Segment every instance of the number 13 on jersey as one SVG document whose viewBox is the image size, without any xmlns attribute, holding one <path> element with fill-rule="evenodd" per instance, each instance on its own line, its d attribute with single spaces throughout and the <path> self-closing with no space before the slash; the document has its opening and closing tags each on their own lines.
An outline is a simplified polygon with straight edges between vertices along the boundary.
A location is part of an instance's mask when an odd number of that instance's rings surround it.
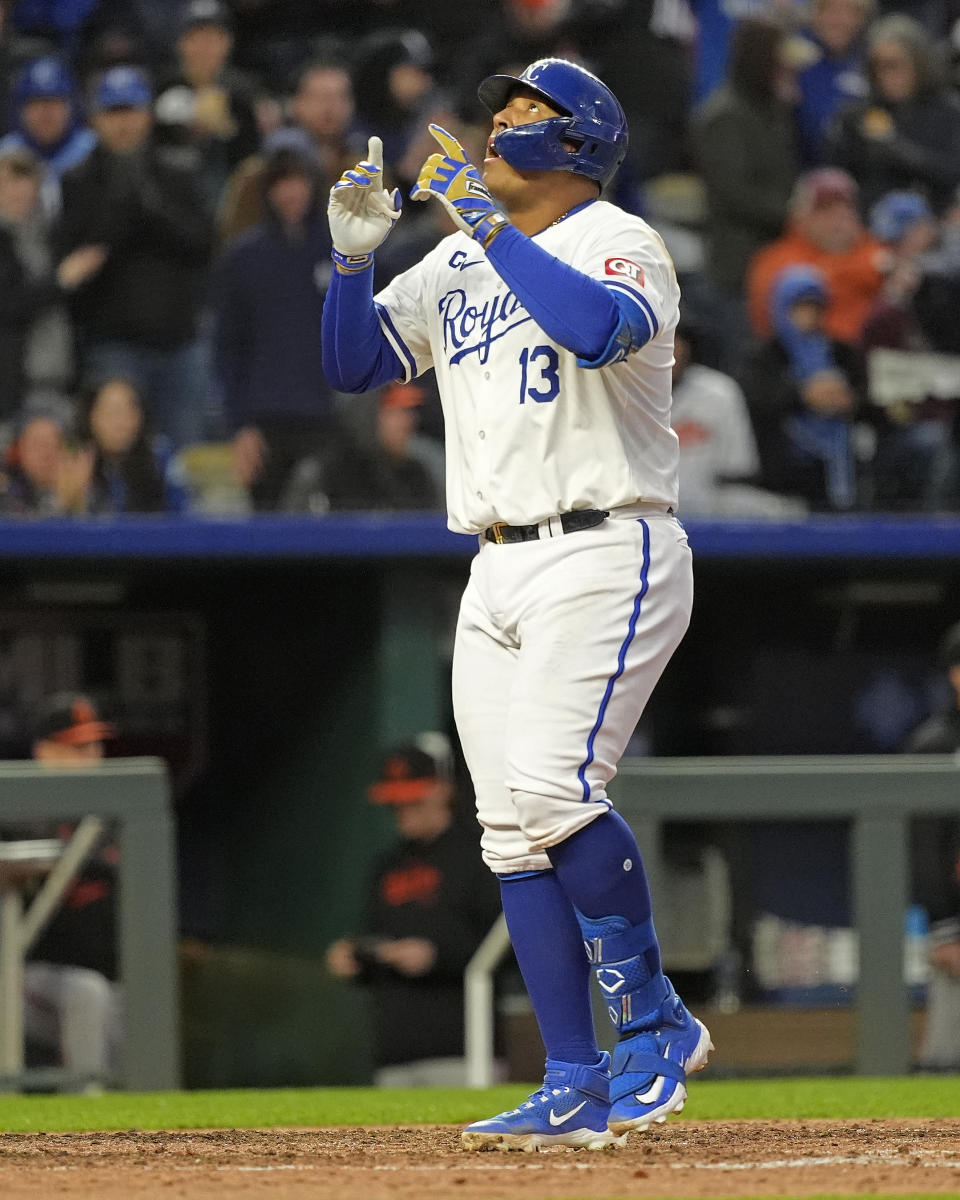
<svg viewBox="0 0 960 1200">
<path fill-rule="evenodd" d="M 552 402 L 559 394 L 560 382 L 558 371 L 559 365 L 559 357 L 557 351 L 551 346 L 542 345 L 532 348 L 524 348 L 519 357 L 521 375 L 519 403 L 523 404 L 528 397 L 538 403 Z"/>
</svg>

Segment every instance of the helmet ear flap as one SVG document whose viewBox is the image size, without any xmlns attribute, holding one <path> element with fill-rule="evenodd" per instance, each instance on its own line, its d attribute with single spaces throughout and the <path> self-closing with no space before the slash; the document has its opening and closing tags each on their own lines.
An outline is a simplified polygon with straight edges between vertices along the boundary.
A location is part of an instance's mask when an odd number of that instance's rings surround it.
<svg viewBox="0 0 960 1200">
<path fill-rule="evenodd" d="M 583 141 L 582 135 L 570 131 L 571 117 L 552 117 L 544 120 L 503 130 L 495 136 L 494 145 L 501 157 L 514 168 L 521 171 L 575 171 Z M 570 142 L 577 142 L 577 147 L 570 146 Z"/>
<path fill-rule="evenodd" d="M 501 133 L 497 139 L 498 152 L 516 169 L 563 170 L 583 175 L 604 186 L 610 181 L 626 155 L 628 136 L 626 116 L 616 97 L 604 83 L 579 64 L 560 58 L 545 58 L 532 63 L 518 76 L 496 75 L 483 80 L 478 90 L 478 97 L 492 113 L 498 113 L 516 87 L 528 88 L 544 97 L 556 111 L 566 115 L 553 117 Z M 520 138 L 507 140 L 508 153 L 502 151 L 500 139 L 521 129 L 535 131 Z M 539 135 L 542 142 L 541 153 L 537 153 L 534 143 Z"/>
</svg>

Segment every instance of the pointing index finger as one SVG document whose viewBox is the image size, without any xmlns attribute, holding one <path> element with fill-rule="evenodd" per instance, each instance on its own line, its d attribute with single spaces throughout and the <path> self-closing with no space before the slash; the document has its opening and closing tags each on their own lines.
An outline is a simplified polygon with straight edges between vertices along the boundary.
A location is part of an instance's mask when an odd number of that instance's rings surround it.
<svg viewBox="0 0 960 1200">
<path fill-rule="evenodd" d="M 382 139 L 377 136 L 371 136 L 368 140 L 368 144 L 367 161 L 371 162 L 378 170 L 382 172 L 383 166 L 383 146 Z"/>
<path fill-rule="evenodd" d="M 466 153 L 459 141 L 440 126 L 431 123 L 428 127 L 431 134 L 441 147 L 447 157 L 464 162 L 468 161 Z"/>
</svg>

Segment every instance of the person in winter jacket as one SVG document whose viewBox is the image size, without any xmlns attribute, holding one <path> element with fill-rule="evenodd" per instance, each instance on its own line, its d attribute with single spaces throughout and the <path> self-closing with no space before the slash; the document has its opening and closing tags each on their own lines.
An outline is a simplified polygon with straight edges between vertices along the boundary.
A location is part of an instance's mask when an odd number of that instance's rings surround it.
<svg viewBox="0 0 960 1200">
<path fill-rule="evenodd" d="M 813 509 L 836 511 L 851 510 L 858 502 L 858 469 L 854 451 L 853 423 L 861 404 L 862 365 L 852 350 L 830 339 L 824 328 L 824 312 L 829 302 L 829 288 L 823 273 L 805 265 L 786 268 L 774 281 L 770 296 L 770 319 L 774 335 L 759 346 L 749 359 L 742 382 L 757 436 L 762 466 L 762 483 L 773 491 L 801 497 Z"/>
<path fill-rule="evenodd" d="M 897 190 L 919 190 L 925 193 L 938 216 L 950 205 L 955 188 L 960 184 L 960 99 L 943 84 L 935 44 L 921 25 L 909 16 L 896 12 L 874 23 L 869 30 L 867 65 L 870 93 L 866 99 L 841 111 L 828 148 L 828 160 L 850 172 L 859 181 L 864 212 L 886 193 Z"/>
<path fill-rule="evenodd" d="M 866 320 L 881 289 L 889 259 L 881 242 L 864 227 L 858 208 L 857 182 L 847 172 L 834 168 L 818 168 L 799 177 L 791 198 L 789 222 L 782 236 L 764 246 L 752 257 L 746 277 L 748 310 L 753 333 L 768 338 L 772 332 L 770 303 L 772 282 L 787 266 L 806 265 L 818 269 L 827 280 L 830 298 L 824 317 L 826 331 L 832 338 L 852 344 L 858 344 Z"/>
<path fill-rule="evenodd" d="M 0 423 L 15 419 L 23 408 L 40 405 L 69 407 L 75 369 L 73 338 L 67 308 L 69 293 L 99 269 L 104 258 L 99 247 L 82 247 L 57 263 L 49 223 L 41 202 L 42 165 L 26 148 L 0 150 Z"/>
<path fill-rule="evenodd" d="M 160 435 L 151 435 L 135 385 L 123 378 L 106 379 L 88 390 L 81 416 L 78 457 L 82 460 L 84 471 L 78 477 L 73 507 L 76 512 L 103 514 L 180 512 L 187 508 L 188 495 L 182 465 L 167 439 Z"/>
<path fill-rule="evenodd" d="M 96 135 L 85 122 L 79 101 L 76 82 L 69 68 L 59 58 L 48 56 L 35 59 L 24 66 L 17 77 L 12 90 L 11 130 L 0 142 L 0 153 L 10 149 L 27 149 L 44 165 L 46 173 L 43 190 L 44 206 L 49 215 L 55 215 L 60 203 L 60 180 L 63 174 L 84 160 L 96 144 Z"/>
<path fill-rule="evenodd" d="M 318 208 L 316 168 L 311 158 L 288 144 L 266 158 L 261 178 L 267 218 L 230 244 L 219 267 L 214 300 L 216 361 L 227 417 L 233 436 L 235 474 L 258 510 L 276 509 L 297 463 L 309 456 L 325 457 L 339 444 L 333 394 L 323 374 L 318 330 L 331 264 L 329 232 Z"/>
<path fill-rule="evenodd" d="M 100 142 L 84 162 L 64 176 L 62 217 L 58 237 L 62 252 L 86 245 L 99 245 L 106 251 L 102 269 L 74 293 L 73 315 L 80 334 L 84 374 L 97 377 L 124 376 L 135 383 L 155 429 L 179 447 L 202 440 L 209 388 L 205 349 L 199 335 L 200 315 L 206 292 L 213 231 L 195 173 L 163 158 L 152 141 L 151 89 L 141 70 L 116 66 L 105 73 L 93 93 L 93 120 Z"/>
</svg>

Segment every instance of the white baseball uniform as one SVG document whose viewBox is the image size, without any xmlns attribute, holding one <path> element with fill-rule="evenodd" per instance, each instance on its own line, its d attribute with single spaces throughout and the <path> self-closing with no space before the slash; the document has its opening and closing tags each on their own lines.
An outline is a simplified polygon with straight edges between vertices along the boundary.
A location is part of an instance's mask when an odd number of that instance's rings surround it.
<svg viewBox="0 0 960 1200">
<path fill-rule="evenodd" d="M 571 266 L 634 299 L 649 323 L 651 339 L 621 362 L 590 370 L 539 328 L 475 242 L 461 232 L 446 238 L 417 265 L 396 278 L 376 297 L 383 330 L 411 377 L 435 367 L 446 425 L 447 501 L 451 529 L 480 535 L 480 546 L 461 605 L 454 656 L 453 699 L 458 730 L 475 787 L 485 861 L 499 874 L 549 867 L 544 848 L 564 840 L 610 807 L 605 790 L 654 686 L 687 627 L 692 601 L 692 561 L 684 532 L 676 519 L 678 443 L 670 424 L 673 335 L 680 293 L 672 264 L 660 238 L 643 220 L 597 200 L 536 235 L 535 242 Z M 484 539 L 483 530 L 497 523 L 540 526 L 539 540 L 500 545 Z M 580 509 L 605 509 L 611 518 L 591 528 L 563 534 L 558 515 Z"/>
</svg>

